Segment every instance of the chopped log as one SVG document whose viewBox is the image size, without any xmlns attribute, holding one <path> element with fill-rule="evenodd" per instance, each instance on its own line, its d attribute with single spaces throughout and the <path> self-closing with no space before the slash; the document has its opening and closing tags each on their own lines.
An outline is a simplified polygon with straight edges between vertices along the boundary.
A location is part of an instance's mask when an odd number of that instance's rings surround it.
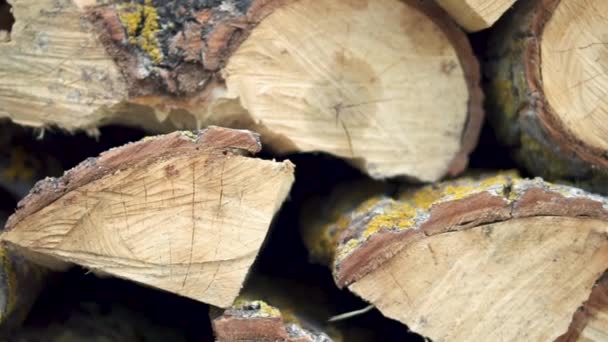
<svg viewBox="0 0 608 342">
<path fill-rule="evenodd" d="M 300 342 L 353 340 L 354 334 L 344 336 L 336 326 L 326 321 L 331 315 L 332 308 L 326 293 L 318 287 L 290 279 L 271 277 L 255 273 L 247 281 L 246 285 L 232 307 L 225 310 L 211 307 L 210 312 L 214 333 L 218 341 L 296 341 Z M 366 334 L 359 329 L 353 327 L 361 336 Z"/>
<path fill-rule="evenodd" d="M 437 0 L 438 4 L 442 7 L 464 28 L 469 32 L 473 32 L 485 29 L 490 27 L 514 4 L 516 0 Z"/>
<path fill-rule="evenodd" d="M 318 239 L 308 237 L 310 252 L 332 256 L 330 265 L 338 287 L 345 287 L 376 306 L 385 316 L 400 321 L 416 332 L 438 341 L 505 340 L 554 340 L 567 332 L 575 312 L 590 296 L 594 284 L 604 272 L 608 263 L 608 199 L 571 187 L 547 183 L 539 179 L 522 179 L 513 174 L 506 173 L 489 177 L 467 178 L 419 188 L 401 190 L 396 199 L 380 194 L 370 198 L 355 209 L 324 225 L 325 234 L 319 234 L 318 222 L 303 224 L 303 235 L 316 234 Z M 579 319 L 579 330 L 585 329 L 585 325 L 594 325 L 588 330 L 603 329 L 601 321 Z M 325 206 L 334 204 L 326 201 Z"/>
<path fill-rule="evenodd" d="M 87 267 L 97 274 L 117 276 L 222 307 L 232 305 L 264 240 L 273 217 L 286 197 L 293 181 L 293 166 L 289 161 L 279 162 L 250 158 L 246 154 L 260 151 L 258 136 L 250 132 L 213 127 L 199 132 L 176 132 L 163 136 L 153 137 L 102 153 L 98 158 L 88 159 L 58 179 L 47 179 L 38 183 L 31 193 L 19 203 L 18 211 L 10 218 L 1 239 L 31 260 L 52 269 L 61 270 L 73 263 Z"/>
<path fill-rule="evenodd" d="M 156 130 L 198 128 L 209 124 L 251 129 L 261 133 L 264 143 L 280 153 L 322 151 L 347 159 L 375 178 L 406 176 L 432 182 L 445 175 L 460 173 L 466 166 L 469 154 L 476 144 L 483 115 L 478 65 L 465 35 L 433 1 L 408 0 L 304 1 L 285 0 L 223 1 L 114 1 L 101 4 L 88 0 L 70 0 L 59 3 L 52 0 L 24 0 L 13 3 L 15 21 L 9 43 L 0 44 L 0 117 L 9 117 L 15 122 L 35 126 L 56 125 L 68 130 L 89 129 L 111 122 L 137 125 Z"/>
<path fill-rule="evenodd" d="M 294 322 L 286 322 L 285 315 L 277 308 L 272 306 L 261 300 L 240 300 L 230 308 L 226 310 L 219 316 L 213 318 L 212 324 L 217 342 L 250 341 L 272 342 L 276 341 L 299 342 L 329 342 L 333 340 L 325 333 L 313 330 L 306 329 L 299 324 Z"/>
<path fill-rule="evenodd" d="M 600 193 L 608 194 L 608 139 L 606 133 L 608 129 L 608 105 L 604 99 L 608 81 L 603 65 L 606 55 L 606 44 L 600 39 L 608 33 L 608 28 L 602 14 L 608 12 L 608 2 L 601 0 L 535 0 L 518 2 L 511 13 L 498 25 L 489 44 L 488 63 L 486 69 L 490 83 L 488 88 L 491 119 L 500 139 L 512 148 L 517 159 L 529 172 L 549 180 L 567 181 Z"/>
</svg>

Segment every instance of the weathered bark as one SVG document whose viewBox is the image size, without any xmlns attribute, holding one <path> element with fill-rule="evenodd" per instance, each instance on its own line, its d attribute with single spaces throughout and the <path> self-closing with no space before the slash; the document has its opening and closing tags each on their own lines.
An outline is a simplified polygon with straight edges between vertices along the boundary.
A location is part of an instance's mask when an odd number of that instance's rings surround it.
<svg viewBox="0 0 608 342">
<path fill-rule="evenodd" d="M 608 106 L 605 101 L 605 95 L 608 84 L 605 69 L 602 65 L 606 57 L 606 47 L 600 38 L 608 32 L 602 14 L 608 11 L 607 2 L 600 0 L 537 0 L 518 2 L 513 11 L 498 24 L 492 35 L 486 70 L 489 80 L 488 93 L 490 118 L 501 141 L 511 147 L 520 163 L 530 172 L 550 180 L 568 181 L 596 192 L 608 193 L 608 149 L 607 128 Z"/>
<path fill-rule="evenodd" d="M 608 267 L 608 199 L 575 188 L 547 183 L 540 179 L 528 180 L 506 173 L 477 179 L 467 178 L 419 188 L 400 190 L 394 199 L 381 192 L 339 217 L 303 224 L 303 234 L 310 250 L 319 260 L 328 260 L 338 287 L 346 287 L 374 305 L 386 316 L 401 321 L 411 329 L 436 341 L 505 340 L 553 340 L 566 333 L 576 311 L 590 296 L 594 284 Z M 320 205 L 329 207 L 353 201 L 346 193 Z M 579 320 L 575 325 L 582 331 L 591 320 Z M 602 324 L 597 323 L 592 329 L 602 329 Z M 595 308 L 596 312 L 607 308 Z"/>
<path fill-rule="evenodd" d="M 72 263 L 80 264 L 99 274 L 108 274 L 135 281 L 218 306 L 227 307 L 234 301 L 263 242 L 272 219 L 286 197 L 293 181 L 293 166 L 289 161 L 277 162 L 247 157 L 247 153 L 257 153 L 261 147 L 257 136 L 250 132 L 213 127 L 196 133 L 180 132 L 149 138 L 108 151 L 95 158 L 88 159 L 58 179 L 47 179 L 37 184 L 30 194 L 19 203 L 17 211 L 9 220 L 1 239 L 31 260 L 50 268 L 60 270 Z"/>
<path fill-rule="evenodd" d="M 485 29 L 490 27 L 514 4 L 516 0 L 437 0 L 438 4 L 442 7 L 464 28 L 469 32 L 473 32 Z"/>
<path fill-rule="evenodd" d="M 427 181 L 436 180 L 447 174 L 459 174 L 466 166 L 469 154 L 476 144 L 483 115 L 478 65 L 465 34 L 431 1 L 405 0 L 306 1 L 284 0 L 193 1 L 117 0 L 99 6 L 92 0 L 40 1 L 15 1 L 13 8 L 16 20 L 11 33 L 11 41 L 0 45 L 0 115 L 22 124 L 37 126 L 57 125 L 68 130 L 91 129 L 110 122 L 137 125 L 156 130 L 198 128 L 209 124 L 251 129 L 261 133 L 263 141 L 279 153 L 322 151 L 350 160 L 354 165 L 376 178 L 407 176 Z"/>
<path fill-rule="evenodd" d="M 251 300 L 253 301 L 242 300 L 223 312 L 220 316 L 215 317 L 212 322 L 217 341 L 221 342 L 240 341 L 251 341 L 272 342 L 277 341 L 300 342 L 328 342 L 333 340 L 329 336 L 322 332 L 308 330 L 297 323 L 291 322 L 286 322 L 284 316 L 279 309 L 268 304 L 260 300 Z"/>
</svg>

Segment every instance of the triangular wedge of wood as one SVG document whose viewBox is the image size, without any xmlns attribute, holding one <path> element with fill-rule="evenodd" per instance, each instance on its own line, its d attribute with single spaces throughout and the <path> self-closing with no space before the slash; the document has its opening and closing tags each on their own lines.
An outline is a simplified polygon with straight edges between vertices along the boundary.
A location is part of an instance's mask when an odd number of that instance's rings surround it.
<svg viewBox="0 0 608 342">
<path fill-rule="evenodd" d="M 1 238 L 6 244 L 32 261 L 54 269 L 63 269 L 71 264 L 82 265 L 96 273 L 117 276 L 222 307 L 228 307 L 237 296 L 265 238 L 274 215 L 286 197 L 293 181 L 293 166 L 289 161 L 279 162 L 253 158 L 248 155 L 259 151 L 261 147 L 258 136 L 250 132 L 213 127 L 197 132 L 178 132 L 150 138 L 107 151 L 96 158 L 88 159 L 58 179 L 47 179 L 38 183 L 31 193 L 19 203 L 19 209 L 9 220 Z"/>
<path fill-rule="evenodd" d="M 314 257 L 329 262 L 337 284 L 350 290 L 376 306 L 385 316 L 401 321 L 414 331 L 437 341 L 506 340 L 554 340 L 563 335 L 570 336 L 570 341 L 586 336 L 598 341 L 606 337 L 608 287 L 602 277 L 608 265 L 608 200 L 572 187 L 550 184 L 538 179 L 528 180 L 507 173 L 477 178 L 467 178 L 424 187 L 397 191 L 395 198 L 377 191 L 360 205 L 353 204 L 352 190 L 344 191 L 322 206 L 350 208 L 329 220 L 305 221 L 303 234 Z"/>
<path fill-rule="evenodd" d="M 437 0 L 438 4 L 442 7 L 464 28 L 469 32 L 473 32 L 485 29 L 491 27 L 517 0 Z"/>
</svg>

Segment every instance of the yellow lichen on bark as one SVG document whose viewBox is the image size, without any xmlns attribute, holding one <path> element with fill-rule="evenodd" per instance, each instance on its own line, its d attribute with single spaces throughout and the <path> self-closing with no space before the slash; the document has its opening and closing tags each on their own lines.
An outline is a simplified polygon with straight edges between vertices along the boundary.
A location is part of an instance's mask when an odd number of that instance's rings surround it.
<svg viewBox="0 0 608 342">
<path fill-rule="evenodd" d="M 329 250 L 334 249 L 331 255 L 334 263 L 339 262 L 377 233 L 385 231 L 400 231 L 417 228 L 429 217 L 433 206 L 448 201 L 460 200 L 475 194 L 486 191 L 498 196 L 504 196 L 508 187 L 519 177 L 516 171 L 506 171 L 491 176 L 469 177 L 444 182 L 439 184 L 404 190 L 395 199 L 372 197 L 353 210 L 344 214 L 333 223 L 325 224 L 335 231 L 332 240 L 325 241 L 326 246 Z M 350 229 L 355 229 L 359 232 L 347 232 L 348 239 L 342 239 L 344 232 Z M 356 224 L 352 224 L 355 220 L 359 220 Z M 325 235 L 328 232 L 320 232 Z"/>
<path fill-rule="evenodd" d="M 159 42 L 156 35 L 160 28 L 158 21 L 158 13 L 155 7 L 152 5 L 150 0 L 146 0 L 144 4 L 131 3 L 117 6 L 119 17 L 126 30 L 128 42 L 141 48 L 155 63 L 159 63 L 163 57 Z"/>
</svg>

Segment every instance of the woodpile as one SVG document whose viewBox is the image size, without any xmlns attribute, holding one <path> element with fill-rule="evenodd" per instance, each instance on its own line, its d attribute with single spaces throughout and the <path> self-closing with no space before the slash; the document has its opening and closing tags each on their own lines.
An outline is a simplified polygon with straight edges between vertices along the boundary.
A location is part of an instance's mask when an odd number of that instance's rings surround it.
<svg viewBox="0 0 608 342">
<path fill-rule="evenodd" d="M 475 145 L 483 116 L 478 63 L 465 36 L 438 7 L 430 2 L 392 0 L 368 1 L 287 1 L 283 0 L 229 1 L 139 1 L 93 6 L 87 1 L 73 0 L 61 5 L 51 0 L 40 1 L 19 1 L 13 5 L 14 22 L 9 43 L 0 45 L 0 73 L 12 81 L 0 84 L 1 116 L 22 124 L 40 127 L 55 125 L 68 130 L 95 130 L 97 126 L 111 122 L 141 126 L 153 130 L 194 129 L 211 124 L 253 130 L 262 134 L 264 141 L 278 153 L 322 151 L 346 158 L 373 177 L 383 178 L 403 175 L 432 182 L 447 174 L 458 174 L 465 168 L 469 154 Z"/>
<path fill-rule="evenodd" d="M 0 340 L 14 341 L 140 341 L 276 341 L 299 342 L 352 341 L 608 341 L 608 139 L 606 121 L 608 4 L 601 0 L 172 0 L 40 0 L 0 0 L 0 120 L 0 256 Z"/>
</svg>

